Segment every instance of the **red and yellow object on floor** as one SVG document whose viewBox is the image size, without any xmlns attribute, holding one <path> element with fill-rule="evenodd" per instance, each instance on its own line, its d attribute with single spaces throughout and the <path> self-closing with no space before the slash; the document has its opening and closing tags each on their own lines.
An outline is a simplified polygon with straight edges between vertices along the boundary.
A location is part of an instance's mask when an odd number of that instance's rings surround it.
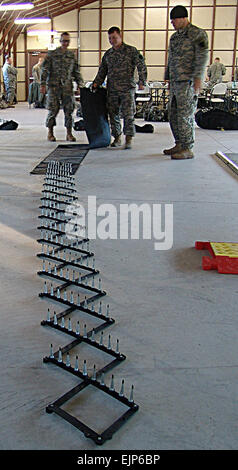
<svg viewBox="0 0 238 470">
<path fill-rule="evenodd" d="M 195 241 L 195 248 L 198 250 L 208 250 L 211 256 L 203 256 L 202 261 L 202 266 L 204 270 L 212 270 L 216 269 L 219 273 L 230 274 L 238 274 L 238 243 L 230 242 L 217 242 L 199 241 Z"/>
</svg>

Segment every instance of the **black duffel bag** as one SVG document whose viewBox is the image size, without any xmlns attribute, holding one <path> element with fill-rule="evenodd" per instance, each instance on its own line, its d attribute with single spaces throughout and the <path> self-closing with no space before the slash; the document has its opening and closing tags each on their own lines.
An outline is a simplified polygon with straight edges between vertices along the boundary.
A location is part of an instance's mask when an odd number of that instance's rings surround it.
<svg viewBox="0 0 238 470">
<path fill-rule="evenodd" d="M 88 88 L 85 87 L 80 90 L 80 100 L 82 107 L 82 114 L 86 132 L 89 143 L 89 147 L 92 148 L 106 147 L 110 145 L 111 137 L 110 129 L 108 119 L 107 104 L 106 106 L 107 94 L 106 89 L 100 88 L 93 92 Z"/>
<path fill-rule="evenodd" d="M 234 114 L 218 109 L 206 110 L 208 111 L 202 110 L 197 111 L 195 115 L 195 120 L 198 126 L 204 129 L 218 130 L 222 129 L 227 130 L 238 130 L 238 115 Z"/>
</svg>

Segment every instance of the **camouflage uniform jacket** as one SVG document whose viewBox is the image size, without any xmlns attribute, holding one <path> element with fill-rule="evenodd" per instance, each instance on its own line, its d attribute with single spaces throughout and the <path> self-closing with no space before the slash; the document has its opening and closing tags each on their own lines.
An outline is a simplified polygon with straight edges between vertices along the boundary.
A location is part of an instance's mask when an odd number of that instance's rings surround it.
<svg viewBox="0 0 238 470">
<path fill-rule="evenodd" d="M 17 69 L 13 66 L 7 63 L 6 62 L 3 66 L 2 70 L 4 82 L 5 86 L 11 87 L 15 87 L 17 78 Z"/>
<path fill-rule="evenodd" d="M 226 71 L 226 67 L 221 63 L 213 63 L 212 65 L 208 67 L 207 74 L 211 81 L 212 82 L 217 82 L 222 81 L 222 76 L 225 75 Z"/>
<path fill-rule="evenodd" d="M 104 81 L 107 75 L 107 88 L 111 91 L 127 91 L 136 87 L 135 74 L 135 70 L 137 67 L 140 82 L 144 85 L 146 84 L 147 74 L 147 70 L 143 56 L 140 53 L 135 47 L 122 43 L 118 49 L 111 48 L 106 51 L 102 59 L 97 76 L 95 78 L 93 82 L 100 86 Z"/>
<path fill-rule="evenodd" d="M 72 92 L 73 86 L 73 79 L 79 86 L 83 86 L 83 81 L 79 69 L 77 61 L 73 52 L 69 50 L 63 51 L 60 47 L 52 51 L 49 51 L 42 64 L 41 81 L 42 86 L 48 85 L 50 87 L 57 87 L 62 86 Z"/>
<path fill-rule="evenodd" d="M 208 37 L 206 32 L 200 28 L 189 23 L 185 28 L 177 31 L 172 35 L 170 39 L 168 60 L 168 64 L 165 75 L 165 80 L 178 81 L 192 80 L 194 78 L 198 78 L 202 79 L 204 74 L 206 65 L 208 58 Z"/>
<path fill-rule="evenodd" d="M 32 71 L 32 75 L 34 80 L 38 83 L 40 83 L 41 76 L 41 72 L 42 66 L 39 64 L 37 64 L 33 66 Z"/>
</svg>

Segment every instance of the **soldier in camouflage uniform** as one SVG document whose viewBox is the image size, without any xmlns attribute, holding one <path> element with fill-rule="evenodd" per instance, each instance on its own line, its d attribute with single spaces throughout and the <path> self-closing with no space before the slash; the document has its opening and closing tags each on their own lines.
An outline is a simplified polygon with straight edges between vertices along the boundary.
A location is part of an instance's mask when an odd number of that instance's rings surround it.
<svg viewBox="0 0 238 470">
<path fill-rule="evenodd" d="M 226 73 L 226 67 L 220 62 L 220 58 L 218 57 L 216 57 L 213 64 L 208 67 L 207 74 L 209 81 L 207 84 L 208 87 L 212 87 L 216 84 L 222 82 L 222 75 L 223 77 Z"/>
<path fill-rule="evenodd" d="M 72 115 L 74 108 L 73 85 L 73 79 L 79 87 L 83 85 L 83 81 L 79 71 L 78 64 L 73 51 L 67 50 L 70 42 L 70 35 L 66 32 L 61 34 L 60 42 L 62 46 L 52 51 L 49 51 L 42 65 L 40 93 L 45 94 L 46 92 L 46 85 L 48 86 L 47 97 L 47 108 L 49 111 L 46 121 L 46 127 L 48 127 L 48 140 L 52 141 L 56 140 L 53 132 L 53 128 L 56 124 L 56 117 L 60 109 L 60 104 L 62 104 L 65 116 L 65 126 L 67 130 L 66 140 L 71 141 L 75 141 L 76 140 L 72 133 Z"/>
<path fill-rule="evenodd" d="M 182 6 L 177 6 L 172 9 L 170 14 L 171 22 L 176 32 L 171 36 L 169 48 L 168 64 L 164 78 L 170 82 L 170 90 L 169 113 L 170 126 L 175 140 L 175 146 L 169 149 L 164 150 L 164 154 L 171 155 L 171 159 L 182 159 L 193 158 L 193 147 L 195 135 L 195 131 L 194 114 L 197 107 L 197 100 L 199 92 L 202 86 L 202 81 L 208 57 L 208 38 L 205 31 L 191 24 L 188 20 L 188 13 L 186 8 Z"/>
<path fill-rule="evenodd" d="M 32 70 L 32 74 L 33 78 L 36 83 L 40 84 L 41 80 L 41 73 L 43 58 L 39 56 L 38 63 L 33 66 Z"/>
<path fill-rule="evenodd" d="M 97 76 L 94 78 L 93 87 L 95 88 L 101 85 L 107 76 L 107 103 L 111 127 L 111 132 L 114 140 L 111 146 L 116 147 L 121 145 L 121 133 L 120 112 L 122 116 L 124 123 L 123 131 L 126 137 L 125 148 L 130 149 L 132 138 L 135 134 L 134 118 L 135 112 L 135 92 L 136 84 L 134 76 L 137 67 L 139 78 L 139 89 L 143 89 L 147 78 L 147 70 L 143 56 L 140 53 L 135 47 L 125 44 L 122 39 L 119 27 L 111 27 L 108 31 L 109 42 L 113 46 L 106 51 L 102 59 Z"/>
<path fill-rule="evenodd" d="M 12 61 L 11 57 L 7 56 L 6 55 L 6 60 L 4 65 L 2 69 L 4 84 L 7 97 L 6 101 L 7 101 L 9 106 L 13 107 L 13 104 L 15 96 L 16 91 L 17 73 L 17 69 L 12 65 Z"/>
</svg>

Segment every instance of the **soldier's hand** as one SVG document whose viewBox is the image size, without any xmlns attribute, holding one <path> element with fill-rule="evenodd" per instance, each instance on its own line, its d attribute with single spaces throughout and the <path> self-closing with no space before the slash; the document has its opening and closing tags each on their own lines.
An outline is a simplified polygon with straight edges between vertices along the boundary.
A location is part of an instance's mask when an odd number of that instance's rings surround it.
<svg viewBox="0 0 238 470">
<path fill-rule="evenodd" d="M 47 86 L 43 85 L 41 86 L 40 87 L 40 93 L 45 94 L 46 94 L 46 87 Z"/>
<path fill-rule="evenodd" d="M 202 87 L 202 80 L 199 78 L 195 78 L 194 81 L 194 91 L 195 95 L 199 95 L 200 92 Z"/>
</svg>

